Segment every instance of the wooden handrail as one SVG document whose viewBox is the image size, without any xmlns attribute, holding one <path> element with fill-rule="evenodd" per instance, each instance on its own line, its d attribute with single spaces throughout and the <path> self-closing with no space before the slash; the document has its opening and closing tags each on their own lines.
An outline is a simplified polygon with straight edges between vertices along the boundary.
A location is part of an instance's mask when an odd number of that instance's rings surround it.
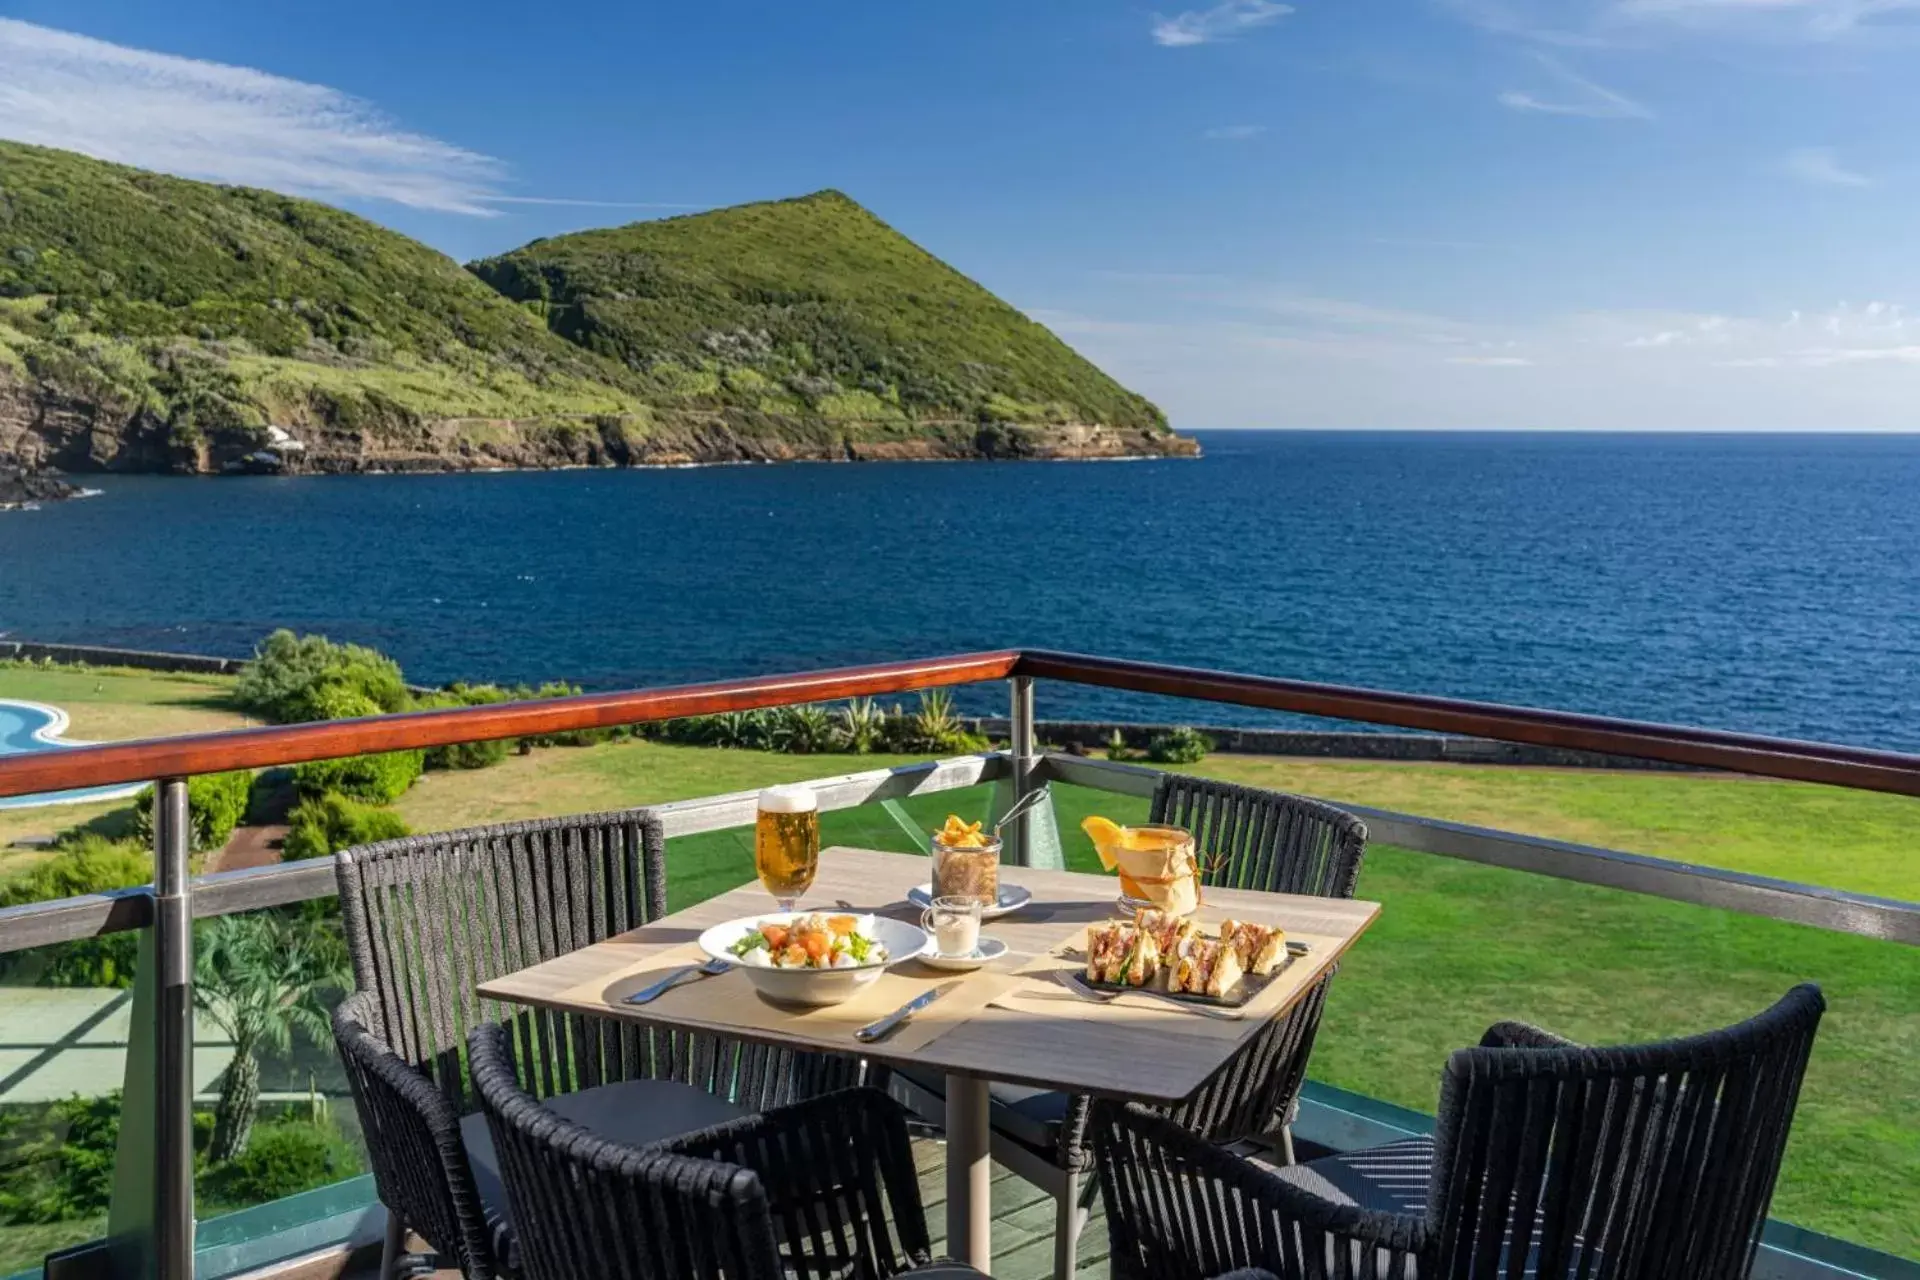
<svg viewBox="0 0 1920 1280">
<path fill-rule="evenodd" d="M 0 797 L 147 781 L 158 778 L 267 767 L 376 752 L 567 732 L 696 715 L 901 692 L 1022 676 L 1347 720 L 1647 759 L 1874 791 L 1920 795 L 1920 756 L 1612 718 L 1040 650 L 1000 651 L 653 689 L 118 743 L 0 757 Z"/>
<path fill-rule="evenodd" d="M 1017 675 L 1184 698 L 1659 761 L 1865 790 L 1920 795 L 1920 755 L 1669 725 L 1614 718 L 1056 652 L 1023 650 L 1014 670 Z"/>
<path fill-rule="evenodd" d="M 265 767 L 396 750 L 429 748 L 467 742 L 544 735 L 715 713 L 902 692 L 1007 678 L 1019 655 L 1009 650 L 671 687 L 409 713 L 300 725 L 254 728 L 0 756 L 0 797 Z"/>
</svg>

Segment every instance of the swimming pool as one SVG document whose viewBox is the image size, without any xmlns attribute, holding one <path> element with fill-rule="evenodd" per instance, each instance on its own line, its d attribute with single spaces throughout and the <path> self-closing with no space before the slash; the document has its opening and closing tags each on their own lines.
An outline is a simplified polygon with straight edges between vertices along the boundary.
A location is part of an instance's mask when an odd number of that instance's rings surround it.
<svg viewBox="0 0 1920 1280">
<path fill-rule="evenodd" d="M 67 714 L 58 707 L 25 701 L 0 699 L 0 756 L 86 745 L 62 738 L 69 722 Z M 0 809 L 17 809 L 47 805 L 92 802 L 126 797 L 139 793 L 141 785 L 88 788 L 26 796 L 0 798 Z"/>
</svg>

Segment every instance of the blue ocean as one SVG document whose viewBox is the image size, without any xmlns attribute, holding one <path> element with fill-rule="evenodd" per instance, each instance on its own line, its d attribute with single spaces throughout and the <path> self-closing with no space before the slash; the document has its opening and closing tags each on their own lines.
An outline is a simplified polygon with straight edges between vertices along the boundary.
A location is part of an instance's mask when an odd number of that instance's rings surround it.
<svg viewBox="0 0 1920 1280">
<path fill-rule="evenodd" d="M 88 478 L 102 496 L 0 517 L 0 631 L 15 637 L 241 655 L 276 625 L 318 631 L 390 651 L 416 681 L 567 679 L 590 688 L 639 686 L 1020 644 L 1907 749 L 1920 746 L 1920 437 L 1206 432 L 1204 460 L 1069 464 L 886 464 L 269 479 Z M 1048 685 L 1040 714 L 1257 722 L 1260 714 Z"/>
</svg>

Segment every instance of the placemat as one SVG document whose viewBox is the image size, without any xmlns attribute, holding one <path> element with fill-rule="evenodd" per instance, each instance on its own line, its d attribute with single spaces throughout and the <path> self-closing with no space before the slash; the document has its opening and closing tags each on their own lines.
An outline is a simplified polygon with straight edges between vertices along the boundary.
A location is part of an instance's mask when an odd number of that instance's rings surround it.
<svg viewBox="0 0 1920 1280">
<path fill-rule="evenodd" d="M 1084 977 L 1087 930 L 1083 928 L 1045 954 L 1032 959 L 1015 970 L 1016 984 L 992 999 L 994 1006 L 1047 1017 L 1097 1019 L 1124 1022 L 1152 1022 L 1165 1029 L 1176 1018 L 1181 1033 L 1223 1039 L 1236 1039 L 1286 1010 L 1319 977 L 1314 955 L 1326 955 L 1338 940 L 1313 934 L 1289 932 L 1287 938 L 1308 943 L 1314 950 L 1306 956 L 1296 957 L 1241 1009 L 1244 1015 L 1240 1020 L 1220 1019 L 1178 1009 L 1164 999 L 1124 994 L 1109 1002 L 1097 1003 L 1074 996 L 1061 987 L 1054 975 L 1062 971 Z M 1217 921 L 1201 921 L 1202 932 L 1217 934 Z M 1069 951 L 1079 953 L 1070 959 L 1064 953 Z"/>
<path fill-rule="evenodd" d="M 966 974 L 944 972 L 910 961 L 892 967 L 841 1005 L 810 1008 L 776 1004 L 764 999 L 738 968 L 712 977 L 691 979 L 644 1006 L 628 1006 L 623 998 L 666 975 L 667 971 L 706 959 L 697 944 L 686 944 L 656 952 L 608 975 L 560 992 L 557 1001 L 603 1004 L 614 1015 L 715 1032 L 754 1031 L 810 1041 L 822 1049 L 854 1051 L 862 1048 L 852 1034 L 930 989 L 954 981 L 960 984 L 920 1011 L 874 1048 L 890 1053 L 907 1053 L 922 1048 L 975 1015 L 1018 980 L 1009 970 L 989 967 Z"/>
</svg>

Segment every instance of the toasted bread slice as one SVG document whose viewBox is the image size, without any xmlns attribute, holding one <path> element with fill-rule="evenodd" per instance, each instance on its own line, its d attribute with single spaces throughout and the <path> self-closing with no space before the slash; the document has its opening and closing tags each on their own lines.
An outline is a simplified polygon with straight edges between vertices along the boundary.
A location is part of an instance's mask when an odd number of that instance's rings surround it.
<svg viewBox="0 0 1920 1280">
<path fill-rule="evenodd" d="M 1129 952 L 1122 980 L 1129 986 L 1145 987 L 1157 976 L 1160 968 L 1161 953 L 1154 935 L 1146 930 L 1135 930 L 1135 942 Z"/>
<path fill-rule="evenodd" d="M 1116 945 L 1119 926 L 1110 924 L 1092 926 L 1087 933 L 1087 960 L 1085 968 L 1085 979 L 1090 982 L 1100 982 L 1104 980 L 1109 955 Z"/>
<path fill-rule="evenodd" d="M 1243 967 L 1234 946 L 1219 945 L 1217 958 L 1205 983 L 1204 994 L 1217 998 L 1223 997 L 1239 983 L 1243 975 Z"/>
<path fill-rule="evenodd" d="M 1152 933 L 1163 957 L 1171 955 L 1182 939 L 1194 933 L 1197 928 L 1191 920 L 1152 908 L 1141 908 L 1136 913 L 1135 921 L 1136 927 Z"/>
<path fill-rule="evenodd" d="M 1228 942 L 1235 951 L 1244 970 L 1256 976 L 1269 976 L 1286 958 L 1284 931 L 1277 928 L 1254 923 L 1229 919 L 1223 922 L 1220 930 L 1222 940 Z"/>
</svg>

